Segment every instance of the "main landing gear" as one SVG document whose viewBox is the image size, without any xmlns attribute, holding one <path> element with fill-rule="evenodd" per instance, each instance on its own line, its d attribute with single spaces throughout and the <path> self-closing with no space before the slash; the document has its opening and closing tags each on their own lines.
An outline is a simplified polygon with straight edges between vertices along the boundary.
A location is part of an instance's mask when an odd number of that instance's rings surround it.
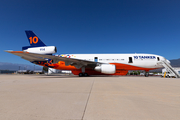
<svg viewBox="0 0 180 120">
<path fill-rule="evenodd" d="M 86 73 L 79 73 L 79 77 L 85 77 L 90 76 Z"/>
<path fill-rule="evenodd" d="M 145 75 L 145 77 L 149 77 L 149 74 L 146 70 Z"/>
<path fill-rule="evenodd" d="M 85 77 L 90 76 L 86 73 L 85 72 L 85 67 L 82 67 L 81 69 L 82 73 L 79 73 L 79 77 L 83 77 L 84 76 Z"/>
</svg>

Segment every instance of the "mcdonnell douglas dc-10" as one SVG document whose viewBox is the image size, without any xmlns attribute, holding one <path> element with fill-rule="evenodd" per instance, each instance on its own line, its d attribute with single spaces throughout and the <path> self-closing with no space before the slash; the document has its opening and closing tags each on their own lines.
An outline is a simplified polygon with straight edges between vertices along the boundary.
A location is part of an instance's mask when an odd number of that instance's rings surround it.
<svg viewBox="0 0 180 120">
<path fill-rule="evenodd" d="M 147 78 L 149 70 L 150 70 L 156 69 L 164 67 L 163 66 L 160 61 L 165 61 L 169 63 L 171 63 L 163 57 L 158 55 L 150 54 L 68 54 L 52 55 L 57 52 L 57 48 L 54 46 L 47 46 L 32 32 L 34 31 L 25 31 L 26 34 L 28 39 L 31 46 L 28 46 L 22 47 L 22 51 L 5 51 L 11 53 L 31 62 L 38 65 L 56 69 L 61 70 L 71 70 L 74 75 L 84 76 L 93 75 L 125 75 L 127 74 L 129 70 L 143 70 L 147 73 L 145 75 Z"/>
</svg>

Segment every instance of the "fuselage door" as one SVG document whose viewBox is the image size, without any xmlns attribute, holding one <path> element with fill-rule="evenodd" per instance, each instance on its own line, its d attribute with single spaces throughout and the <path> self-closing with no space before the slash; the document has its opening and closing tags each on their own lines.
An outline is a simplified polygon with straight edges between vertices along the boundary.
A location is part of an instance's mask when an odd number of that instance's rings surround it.
<svg viewBox="0 0 180 120">
<path fill-rule="evenodd" d="M 132 57 L 129 57 L 129 62 L 127 63 L 133 63 L 133 61 Z"/>
<path fill-rule="evenodd" d="M 157 57 L 157 61 L 160 61 L 160 59 L 161 58 Z"/>
<path fill-rule="evenodd" d="M 98 57 L 94 57 L 94 61 L 97 62 L 98 62 Z"/>
</svg>

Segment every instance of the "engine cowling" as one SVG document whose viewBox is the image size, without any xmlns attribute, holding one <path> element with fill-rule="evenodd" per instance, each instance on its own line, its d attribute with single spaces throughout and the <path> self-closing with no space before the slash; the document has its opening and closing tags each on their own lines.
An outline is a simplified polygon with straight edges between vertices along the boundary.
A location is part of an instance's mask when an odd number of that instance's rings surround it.
<svg viewBox="0 0 180 120">
<path fill-rule="evenodd" d="M 44 54 L 53 54 L 57 52 L 57 48 L 54 46 L 44 46 L 42 47 L 30 47 L 26 49 L 23 50 L 23 51 L 31 53 Z"/>
<path fill-rule="evenodd" d="M 116 71 L 116 66 L 115 65 L 107 64 L 103 64 L 99 66 L 96 66 L 94 70 L 95 70 L 102 73 L 107 74 L 114 74 Z"/>
</svg>

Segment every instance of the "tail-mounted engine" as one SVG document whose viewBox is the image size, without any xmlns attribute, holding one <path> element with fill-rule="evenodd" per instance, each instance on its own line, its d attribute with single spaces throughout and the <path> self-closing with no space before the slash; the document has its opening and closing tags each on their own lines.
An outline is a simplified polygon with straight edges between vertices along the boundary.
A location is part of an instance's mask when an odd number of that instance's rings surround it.
<svg viewBox="0 0 180 120">
<path fill-rule="evenodd" d="M 22 50 L 26 52 L 32 53 L 43 54 L 53 54 L 57 52 L 57 48 L 54 46 L 46 46 L 38 47 L 30 46 L 26 46 L 28 47 L 23 47 Z"/>
</svg>

